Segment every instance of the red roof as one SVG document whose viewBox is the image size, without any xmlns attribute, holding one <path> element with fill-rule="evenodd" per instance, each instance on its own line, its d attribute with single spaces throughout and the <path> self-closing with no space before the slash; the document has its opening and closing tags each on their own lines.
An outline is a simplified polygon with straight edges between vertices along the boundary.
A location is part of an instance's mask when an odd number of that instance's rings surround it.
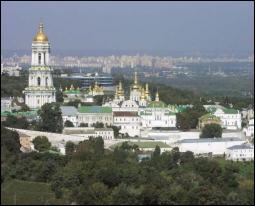
<svg viewBox="0 0 255 206">
<path fill-rule="evenodd" d="M 136 112 L 113 112 L 113 116 L 122 116 L 133 117 L 137 117 L 138 115 L 138 113 Z"/>
</svg>

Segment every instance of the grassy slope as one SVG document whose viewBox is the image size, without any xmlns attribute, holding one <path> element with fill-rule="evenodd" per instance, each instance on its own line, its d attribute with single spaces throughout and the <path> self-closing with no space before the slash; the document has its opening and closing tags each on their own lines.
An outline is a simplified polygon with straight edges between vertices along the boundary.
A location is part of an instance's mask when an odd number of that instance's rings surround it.
<svg viewBox="0 0 255 206">
<path fill-rule="evenodd" d="M 36 205 L 55 204 L 65 204 L 65 200 L 56 200 L 55 197 L 54 193 L 50 190 L 50 185 L 46 183 L 33 182 L 17 180 L 12 180 L 10 181 L 4 182 L 2 186 L 1 187 L 1 204 L 6 205 L 11 205 L 15 204 L 20 205 Z"/>
</svg>

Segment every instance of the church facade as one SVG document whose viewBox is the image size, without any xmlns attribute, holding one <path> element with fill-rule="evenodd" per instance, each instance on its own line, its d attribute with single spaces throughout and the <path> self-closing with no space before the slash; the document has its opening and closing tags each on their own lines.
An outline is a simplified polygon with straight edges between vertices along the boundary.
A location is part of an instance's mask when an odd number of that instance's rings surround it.
<svg viewBox="0 0 255 206">
<path fill-rule="evenodd" d="M 37 109 L 46 103 L 56 102 L 56 91 L 53 85 L 52 70 L 50 66 L 50 44 L 48 38 L 44 32 L 44 28 L 42 23 L 40 23 L 39 30 L 33 40 L 32 45 L 32 56 L 31 67 L 29 70 L 29 76 L 28 85 L 23 92 L 25 96 L 25 104 L 32 109 Z"/>
</svg>

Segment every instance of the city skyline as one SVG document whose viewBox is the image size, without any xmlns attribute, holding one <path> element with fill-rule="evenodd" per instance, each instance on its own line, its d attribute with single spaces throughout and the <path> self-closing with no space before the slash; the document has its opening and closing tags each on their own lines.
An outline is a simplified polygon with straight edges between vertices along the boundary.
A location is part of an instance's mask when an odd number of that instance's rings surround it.
<svg viewBox="0 0 255 206">
<path fill-rule="evenodd" d="M 1 15 L 5 21 L 2 20 L 1 25 L 2 32 L 1 39 L 2 45 L 1 50 L 30 50 L 30 43 L 38 28 L 38 24 L 42 18 L 45 25 L 45 31 L 49 38 L 50 42 L 54 42 L 54 53 L 61 51 L 70 51 L 70 56 L 80 51 L 88 55 L 116 54 L 123 53 L 134 54 L 136 53 L 158 55 L 176 55 L 176 53 L 197 53 L 201 52 L 218 53 L 227 52 L 232 53 L 247 52 L 253 53 L 254 40 L 253 23 L 253 8 L 254 4 L 250 2 L 228 2 L 206 3 L 190 2 L 149 2 L 145 3 L 137 2 L 95 2 L 77 2 L 70 4 L 67 2 L 55 3 L 57 2 L 5 2 L 1 4 Z M 69 11 L 70 15 L 66 15 Z"/>
</svg>

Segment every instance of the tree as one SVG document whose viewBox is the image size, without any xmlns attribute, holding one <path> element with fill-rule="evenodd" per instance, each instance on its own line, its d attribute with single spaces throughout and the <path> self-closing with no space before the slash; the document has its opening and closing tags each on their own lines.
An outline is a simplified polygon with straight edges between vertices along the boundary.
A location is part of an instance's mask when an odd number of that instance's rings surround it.
<svg viewBox="0 0 255 206">
<path fill-rule="evenodd" d="M 59 89 L 56 91 L 56 101 L 62 103 L 64 101 L 63 94 Z"/>
<path fill-rule="evenodd" d="M 7 120 L 3 122 L 3 124 L 4 126 L 18 128 L 23 129 L 27 129 L 29 126 L 29 124 L 26 118 L 24 117 L 22 117 L 18 118 L 12 115 L 8 115 L 6 119 Z"/>
<path fill-rule="evenodd" d="M 161 151 L 159 146 L 157 144 L 153 153 L 153 157 L 156 158 L 160 156 Z"/>
<path fill-rule="evenodd" d="M 72 155 L 74 152 L 76 148 L 76 146 L 72 141 L 68 141 L 65 146 L 65 154 L 68 155 Z"/>
<path fill-rule="evenodd" d="M 72 122 L 68 120 L 66 120 L 64 124 L 65 127 L 74 127 L 74 126 L 73 122 Z"/>
<path fill-rule="evenodd" d="M 188 131 L 190 128 L 190 124 L 189 117 L 187 113 L 177 113 L 176 117 L 177 119 L 177 128 L 178 128 L 184 131 Z"/>
<path fill-rule="evenodd" d="M 58 103 L 54 103 L 54 102 L 52 103 L 48 103 L 44 104 L 38 112 L 38 113 L 40 117 L 39 126 L 41 131 L 44 131 L 61 133 L 63 129 L 63 124 L 62 115 L 61 111 L 60 106 Z"/>
<path fill-rule="evenodd" d="M 18 111 L 27 112 L 25 111 L 30 111 L 30 109 L 26 104 L 22 104 L 21 109 Z"/>
<path fill-rule="evenodd" d="M 80 123 L 79 127 L 88 127 L 88 123 Z"/>
<path fill-rule="evenodd" d="M 19 135 L 16 131 L 12 131 L 8 129 L 4 128 L 1 124 L 1 148 L 5 148 L 10 152 L 14 154 L 20 152 L 20 147 L 21 147 L 19 139 Z"/>
<path fill-rule="evenodd" d="M 96 128 L 104 128 L 104 124 L 101 122 L 95 122 L 97 123 L 93 123 L 92 126 Z"/>
<path fill-rule="evenodd" d="M 48 139 L 47 137 L 43 136 L 38 136 L 34 138 L 32 142 L 33 142 L 35 149 L 41 152 L 49 150 L 51 148 L 51 144 Z"/>
<path fill-rule="evenodd" d="M 94 95 L 94 100 L 96 105 L 102 105 L 103 104 L 104 96 L 105 95 L 96 95 L 95 97 Z"/>
<path fill-rule="evenodd" d="M 120 127 L 115 126 L 111 125 L 113 126 L 108 126 L 108 128 L 112 128 L 114 133 L 114 137 L 116 138 L 120 136 L 119 135 Z"/>
<path fill-rule="evenodd" d="M 202 130 L 202 134 L 201 132 L 200 138 L 212 138 L 216 137 L 218 138 L 222 137 L 222 129 L 220 125 L 218 124 L 216 124 L 212 123 L 214 124 L 209 124 L 205 125 L 203 129 Z"/>
<path fill-rule="evenodd" d="M 182 153 L 180 158 L 180 162 L 181 164 L 192 163 L 194 159 L 194 157 L 193 152 L 189 151 L 185 151 L 187 152 Z"/>
</svg>

